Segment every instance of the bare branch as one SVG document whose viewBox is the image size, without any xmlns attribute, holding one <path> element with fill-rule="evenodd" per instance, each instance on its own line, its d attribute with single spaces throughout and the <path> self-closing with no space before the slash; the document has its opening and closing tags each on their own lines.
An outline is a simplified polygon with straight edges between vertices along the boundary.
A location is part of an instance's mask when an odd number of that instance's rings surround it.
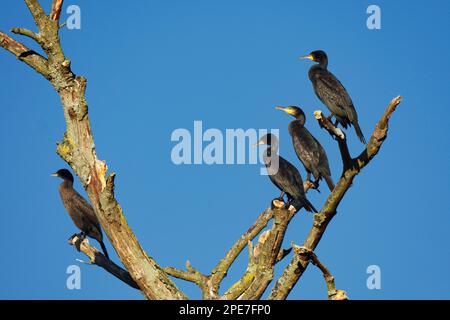
<svg viewBox="0 0 450 320">
<path fill-rule="evenodd" d="M 314 112 L 314 117 L 318 120 L 319 124 L 321 127 L 326 129 L 330 134 L 331 135 L 337 139 L 344 140 L 346 140 L 346 136 L 344 132 L 339 128 L 333 125 L 329 118 L 325 117 L 325 116 L 321 110 L 318 110 Z"/>
<path fill-rule="evenodd" d="M 136 289 L 140 290 L 139 286 L 135 282 L 130 275 L 129 272 L 123 269 L 107 258 L 99 251 L 95 248 L 90 245 L 88 239 L 81 240 L 77 234 L 69 239 L 69 244 L 74 246 L 89 257 L 90 264 L 94 264 L 102 268 L 130 286 Z"/>
<path fill-rule="evenodd" d="M 186 265 L 187 272 L 173 267 L 168 267 L 164 269 L 167 274 L 180 279 L 194 283 L 199 286 L 202 291 L 203 298 L 206 299 L 210 298 L 210 292 L 208 282 L 209 284 L 209 278 L 194 268 L 192 267 L 191 263 L 187 260 Z"/>
<path fill-rule="evenodd" d="M 289 255 L 292 250 L 292 248 L 288 248 L 290 249 L 284 249 L 280 250 L 280 251 L 277 257 L 276 261 L 277 263 L 284 259 L 287 255 Z"/>
<path fill-rule="evenodd" d="M 267 226 L 268 222 L 272 219 L 273 215 L 273 210 L 270 208 L 268 208 L 259 216 L 255 222 L 237 241 L 230 249 L 226 255 L 216 266 L 211 273 L 211 281 L 213 288 L 214 292 L 218 292 L 219 287 L 221 282 L 226 275 L 228 271 L 232 264 L 242 251 L 248 243 L 248 242 L 252 240 Z"/>
<path fill-rule="evenodd" d="M 280 208 L 274 208 L 274 216 L 273 223 L 270 229 L 261 235 L 254 250 L 255 264 L 255 275 L 253 280 L 249 287 L 243 293 L 241 297 L 244 300 L 249 300 L 260 299 L 263 294 L 272 280 L 274 275 L 274 267 L 280 255 L 281 246 L 289 223 L 296 213 L 292 206 L 288 208 L 284 207 Z"/>
<path fill-rule="evenodd" d="M 248 241 L 248 246 L 247 244 L 249 255 L 249 260 L 247 269 L 242 277 L 225 292 L 220 298 L 222 300 L 234 300 L 239 299 L 242 295 L 248 288 L 255 279 L 256 267 L 256 262 L 254 248 L 252 241 Z"/>
<path fill-rule="evenodd" d="M 178 278 L 193 282 L 200 286 L 204 296 L 208 299 L 225 299 L 227 300 L 240 298 L 247 299 L 257 299 L 262 295 L 273 277 L 273 271 L 274 265 L 286 256 L 291 250 L 281 250 L 281 245 L 289 222 L 296 213 L 295 209 L 291 206 L 287 209 L 285 203 L 276 199 L 272 203 L 272 207 L 265 210 L 258 218 L 252 227 L 235 243 L 226 256 L 216 267 L 209 276 L 195 274 L 188 263 L 186 267 L 188 272 L 173 268 L 166 268 L 165 271 L 169 274 Z M 231 265 L 247 244 L 249 251 L 249 263 L 247 269 L 241 278 L 232 286 L 227 290 L 223 296 L 218 296 L 218 289 L 220 282 L 223 278 Z M 261 231 L 275 215 L 275 219 L 271 229 L 267 230 L 260 235 L 257 245 L 254 248 L 251 240 L 258 235 Z"/>
<path fill-rule="evenodd" d="M 52 7 L 50 15 L 50 19 L 55 21 L 59 21 L 60 16 L 63 3 L 63 0 L 53 0 L 52 5 Z"/>
<path fill-rule="evenodd" d="M 386 138 L 388 130 L 389 120 L 391 116 L 401 102 L 403 97 L 397 96 L 390 102 L 385 112 L 380 120 L 376 126 L 365 151 L 364 149 L 361 153 L 354 161 L 357 167 L 361 169 L 368 164 L 368 163 L 378 152 L 382 144 Z"/>
<path fill-rule="evenodd" d="M 336 289 L 335 285 L 334 278 L 327 267 L 320 261 L 315 253 L 311 251 L 307 248 L 298 246 L 292 243 L 292 247 L 295 253 L 300 256 L 301 259 L 305 260 L 309 260 L 322 271 L 327 286 L 328 298 L 330 300 L 349 300 L 345 291 Z"/>
<path fill-rule="evenodd" d="M 164 268 L 164 270 L 167 274 L 176 278 L 184 280 L 198 284 L 198 283 L 200 280 L 196 275 L 190 272 L 181 270 L 176 268 L 171 267 L 168 267 Z"/>
<path fill-rule="evenodd" d="M 12 33 L 22 35 L 30 38 L 34 40 L 39 44 L 41 45 L 43 44 L 43 40 L 41 36 L 30 30 L 23 28 L 12 28 L 11 31 Z"/>
<path fill-rule="evenodd" d="M 201 289 L 205 298 L 210 299 L 220 298 L 218 292 L 221 281 L 223 280 L 232 264 L 243 250 L 267 225 L 273 216 L 273 210 L 269 207 L 259 216 L 255 222 L 237 241 L 231 248 L 223 259 L 218 263 L 209 276 L 202 275 L 203 282 L 199 282 L 200 277 L 189 271 L 190 264 L 187 265 L 188 272 L 171 267 L 165 268 L 165 270 L 169 275 L 188 281 L 196 283 Z M 244 285 L 239 285 L 239 280 L 238 283 L 226 292 L 225 296 L 230 297 L 232 296 L 236 298 L 239 294 L 236 295 L 236 291 L 247 289 Z M 242 277 L 248 280 L 248 276 L 245 275 Z"/>
<path fill-rule="evenodd" d="M 36 71 L 48 79 L 50 75 L 49 72 L 47 59 L 46 59 L 34 51 L 28 48 L 20 42 L 17 41 L 0 31 L 0 46 L 14 55 L 20 60 L 24 62 Z"/>
<path fill-rule="evenodd" d="M 401 97 L 395 97 L 389 104 L 382 117 L 379 121 L 364 151 L 355 159 L 351 159 L 351 165 L 345 169 L 335 188 L 330 194 L 320 212 L 314 215 L 314 223 L 303 245 L 307 250 L 314 251 L 321 239 L 329 223 L 336 213 L 337 207 L 352 184 L 354 178 L 370 161 L 378 152 L 387 136 L 388 130 L 388 120 L 398 105 L 401 101 Z M 295 255 L 280 277 L 277 281 L 269 296 L 269 299 L 285 299 L 291 291 L 301 276 L 308 265 L 308 261 L 301 260 L 298 255 Z M 338 139 L 338 142 L 342 140 Z"/>
<path fill-rule="evenodd" d="M 340 151 L 343 164 L 344 168 L 344 171 L 351 166 L 351 158 L 349 150 L 347 145 L 345 133 L 339 128 L 332 124 L 329 118 L 325 117 L 322 111 L 318 110 L 314 112 L 314 116 L 318 121 L 320 127 L 326 129 L 333 138 L 337 140 Z"/>
<path fill-rule="evenodd" d="M 35 22 L 39 30 L 41 30 L 45 28 L 45 21 L 47 18 L 45 12 L 40 4 L 38 0 L 24 0 L 29 10 L 32 15 Z"/>
</svg>

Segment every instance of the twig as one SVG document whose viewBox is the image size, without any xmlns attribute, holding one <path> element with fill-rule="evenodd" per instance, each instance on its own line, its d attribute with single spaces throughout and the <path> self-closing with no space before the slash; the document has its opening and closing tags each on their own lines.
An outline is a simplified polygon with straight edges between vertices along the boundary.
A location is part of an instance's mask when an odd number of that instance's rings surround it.
<svg viewBox="0 0 450 320">
<path fill-rule="evenodd" d="M 193 268 L 189 260 L 186 263 L 186 271 L 181 270 L 176 268 L 170 267 L 165 268 L 164 270 L 168 275 L 187 281 L 192 282 L 199 286 L 202 291 L 202 295 L 204 299 L 211 299 L 212 297 L 210 289 L 209 281 L 209 277 L 201 273 L 197 269 Z"/>
<path fill-rule="evenodd" d="M 47 59 L 30 49 L 20 42 L 19 42 L 0 31 L 0 46 L 17 57 L 20 60 L 24 62 L 36 71 L 44 76 L 45 78 L 50 79 L 49 76 L 48 62 Z"/>
<path fill-rule="evenodd" d="M 44 10 L 43 9 L 38 0 L 24 0 L 29 10 L 32 15 L 35 22 L 38 27 L 39 30 L 43 30 L 45 27 L 45 21 L 47 17 Z"/>
<path fill-rule="evenodd" d="M 298 246 L 292 243 L 292 247 L 295 253 L 295 254 L 299 255 L 301 259 L 311 260 L 311 262 L 321 270 L 327 286 L 328 300 L 349 300 L 345 291 L 336 289 L 334 278 L 328 268 L 320 261 L 315 253 L 307 248 Z"/>
<path fill-rule="evenodd" d="M 63 3 L 63 0 L 53 0 L 52 5 L 51 13 L 50 15 L 50 19 L 55 21 L 59 21 L 60 16 Z"/>
<path fill-rule="evenodd" d="M 12 28 L 11 31 L 12 33 L 21 35 L 26 36 L 34 40 L 39 44 L 43 44 L 43 40 L 41 36 L 32 31 L 25 28 Z"/>
</svg>

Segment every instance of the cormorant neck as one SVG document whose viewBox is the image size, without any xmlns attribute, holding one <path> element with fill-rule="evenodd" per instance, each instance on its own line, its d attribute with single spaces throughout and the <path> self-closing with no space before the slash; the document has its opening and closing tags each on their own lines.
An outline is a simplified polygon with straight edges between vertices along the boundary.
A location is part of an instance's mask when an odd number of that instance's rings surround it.
<svg viewBox="0 0 450 320">
<path fill-rule="evenodd" d="M 299 115 L 295 116 L 296 121 L 295 119 L 294 121 L 295 121 L 300 125 L 303 127 L 305 123 L 305 117 L 302 115 Z"/>
<path fill-rule="evenodd" d="M 318 67 L 319 66 L 322 68 L 327 69 L 328 63 L 328 59 L 329 58 L 325 57 L 318 63 Z"/>
<path fill-rule="evenodd" d="M 269 156 L 272 155 L 277 154 L 279 148 L 278 143 L 276 140 L 274 142 L 273 140 L 271 144 L 267 149 L 267 151 Z"/>
<path fill-rule="evenodd" d="M 62 184 L 61 182 L 61 187 L 69 188 L 73 188 L 73 181 L 67 180 L 63 180 Z"/>
</svg>

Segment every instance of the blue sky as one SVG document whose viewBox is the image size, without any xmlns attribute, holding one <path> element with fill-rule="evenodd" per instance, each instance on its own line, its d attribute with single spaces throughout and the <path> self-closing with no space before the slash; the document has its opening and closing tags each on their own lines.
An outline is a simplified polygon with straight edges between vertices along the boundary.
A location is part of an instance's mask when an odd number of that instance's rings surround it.
<svg viewBox="0 0 450 320">
<path fill-rule="evenodd" d="M 163 266 L 183 267 L 187 259 L 202 272 L 208 273 L 233 243 L 252 223 L 278 193 L 267 177 L 259 175 L 260 165 L 173 165 L 170 156 L 174 143 L 169 139 L 173 130 L 184 127 L 192 132 L 194 120 L 201 120 L 205 129 L 249 128 L 280 129 L 281 154 L 304 171 L 294 154 L 287 131 L 289 116 L 273 109 L 277 105 L 299 104 L 307 114 L 307 126 L 327 150 L 334 181 L 339 179 L 341 164 L 337 146 L 312 119 L 312 111 L 325 108 L 315 96 L 307 76 L 310 63 L 298 60 L 298 56 L 319 48 L 328 52 L 330 69 L 339 77 L 350 93 L 357 109 L 362 130 L 368 138 L 391 98 L 401 94 L 405 99 L 391 119 L 388 138 L 378 156 L 355 180 L 316 251 L 335 276 L 337 287 L 346 290 L 352 299 L 450 299 L 450 282 L 444 272 L 450 268 L 450 252 L 447 235 L 449 223 L 449 105 L 448 76 L 449 66 L 448 15 L 450 4 L 446 1 L 188 1 L 122 1 L 117 5 L 101 1 L 77 1 L 82 15 L 82 30 L 61 30 L 64 52 L 72 61 L 73 72 L 88 77 L 87 96 L 98 154 L 118 176 L 116 193 L 131 226 L 144 248 Z M 0 51 L 0 74 L 2 105 L 0 113 L 0 173 L 1 215 L 0 250 L 2 254 L 0 298 L 53 299 L 141 299 L 142 295 L 95 266 L 84 265 L 75 260 L 86 258 L 67 244 L 67 238 L 77 231 L 63 207 L 58 194 L 58 181 L 48 174 L 67 165 L 55 154 L 56 142 L 62 138 L 65 125 L 59 99 L 47 81 L 6 52 Z M 319 271 L 310 266 L 291 294 L 290 299 L 326 299 L 325 283 Z M 23 1 L 5 0 L 0 11 L 0 30 L 6 31 L 13 27 L 33 27 L 32 19 Z M 285 247 L 291 242 L 302 243 L 312 223 L 312 216 L 302 211 L 295 217 L 286 236 Z M 65 269 L 72 264 L 79 265 L 82 273 L 81 290 L 67 290 Z M 379 4 L 382 14 L 382 30 L 368 30 L 366 8 L 371 4 Z M 381 290 L 368 290 L 366 269 L 370 264 L 381 267 Z M 245 269 L 247 258 L 244 254 L 235 264 L 223 284 L 227 289 Z M 191 283 L 175 281 L 192 299 L 200 297 L 200 291 Z M 319 208 L 328 194 L 324 183 L 321 194 L 311 192 L 308 199 Z M 352 154 L 359 154 L 362 146 L 351 129 L 347 136 Z M 280 274 L 289 257 L 277 267 L 276 277 Z M 41 1 L 49 9 L 51 1 Z"/>
</svg>

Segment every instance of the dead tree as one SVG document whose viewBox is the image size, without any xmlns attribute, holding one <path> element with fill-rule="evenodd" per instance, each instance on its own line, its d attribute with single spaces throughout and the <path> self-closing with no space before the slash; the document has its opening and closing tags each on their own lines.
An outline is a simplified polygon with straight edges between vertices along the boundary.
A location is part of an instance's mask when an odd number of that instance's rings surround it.
<svg viewBox="0 0 450 320">
<path fill-rule="evenodd" d="M 276 201 L 257 218 L 255 222 L 235 243 L 209 274 L 202 274 L 187 261 L 185 270 L 169 267 L 163 268 L 149 255 L 143 249 L 127 223 L 123 212 L 115 197 L 114 190 L 115 173 L 107 174 L 107 166 L 105 161 L 98 159 L 89 118 L 88 107 L 85 97 L 86 79 L 73 73 L 70 60 L 64 55 L 59 38 L 60 18 L 63 0 L 53 0 L 50 15 L 46 13 L 37 0 L 24 0 L 36 24 L 37 32 L 22 28 L 13 28 L 10 32 L 33 39 L 42 49 L 46 56 L 41 55 L 4 33 L 0 31 L 0 46 L 14 55 L 19 60 L 25 63 L 50 82 L 60 97 L 66 122 L 66 131 L 62 140 L 57 144 L 57 154 L 62 157 L 78 176 L 89 197 L 99 221 L 123 264 L 124 269 L 107 259 L 85 239 L 80 244 L 77 237 L 70 240 L 70 244 L 74 244 L 89 257 L 91 263 L 96 264 L 131 286 L 140 290 L 147 299 L 187 299 L 186 295 L 177 288 L 169 276 L 178 278 L 195 283 L 200 287 L 204 299 L 259 299 L 274 279 L 274 268 L 279 261 L 288 255 L 291 250 L 283 250 L 281 246 L 290 221 L 296 214 L 295 210 L 286 209 Z M 356 157 L 352 158 L 348 149 L 345 136 L 341 130 L 337 128 L 319 111 L 314 114 L 318 122 L 338 143 L 343 163 L 343 172 L 335 187 L 318 213 L 314 215 L 312 227 L 301 248 L 293 244 L 294 254 L 290 262 L 274 285 L 269 295 L 269 299 L 285 299 L 311 262 L 323 272 L 326 281 L 329 299 L 346 299 L 345 292 L 334 287 L 334 279 L 329 271 L 318 259 L 314 252 L 328 225 L 335 215 L 339 204 L 352 184 L 353 180 L 378 152 L 387 136 L 389 118 L 401 101 L 401 97 L 396 97 L 391 101 L 375 128 L 365 149 Z M 247 268 L 240 279 L 223 294 L 219 294 L 219 286 L 233 263 L 247 246 L 249 259 Z M 306 189 L 312 188 L 311 184 L 305 184 Z M 262 232 L 266 227 L 272 221 L 271 227 Z M 258 237 L 255 245 L 252 241 Z"/>
</svg>

